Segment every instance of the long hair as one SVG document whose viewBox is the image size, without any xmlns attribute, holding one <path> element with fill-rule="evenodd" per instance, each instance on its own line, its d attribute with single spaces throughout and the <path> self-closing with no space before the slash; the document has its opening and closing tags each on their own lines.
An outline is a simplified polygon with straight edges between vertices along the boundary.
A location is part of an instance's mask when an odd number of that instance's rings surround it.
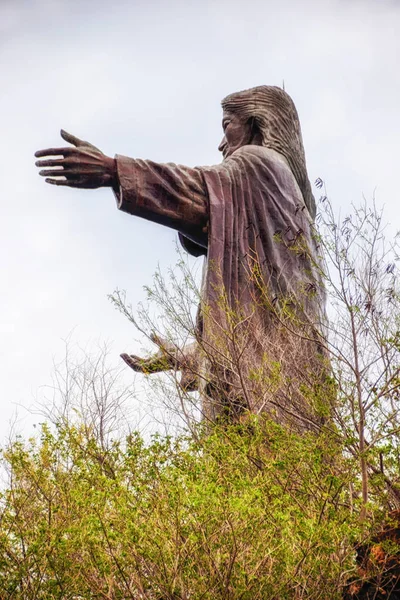
<svg viewBox="0 0 400 600">
<path fill-rule="evenodd" d="M 224 110 L 232 112 L 245 119 L 253 119 L 261 135 L 262 145 L 278 152 L 285 157 L 302 193 L 305 204 L 312 218 L 315 219 L 316 207 L 307 173 L 304 149 L 299 118 L 296 108 L 291 98 L 283 89 L 273 86 L 260 86 L 231 94 L 224 98 L 221 103 Z"/>
</svg>

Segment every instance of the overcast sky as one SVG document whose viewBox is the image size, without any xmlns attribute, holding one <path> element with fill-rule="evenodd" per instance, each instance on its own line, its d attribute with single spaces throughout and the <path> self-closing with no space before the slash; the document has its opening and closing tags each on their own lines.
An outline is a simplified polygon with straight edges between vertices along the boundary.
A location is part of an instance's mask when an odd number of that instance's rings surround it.
<svg viewBox="0 0 400 600">
<path fill-rule="evenodd" d="M 375 195 L 379 204 L 386 204 L 386 218 L 400 229 L 398 170 L 400 122 L 400 2 L 396 0 L 182 0 L 0 0 L 1 128 L 0 260 L 2 277 L 0 301 L 1 416 L 0 439 L 8 432 L 8 422 L 17 406 L 29 406 L 41 386 L 51 382 L 52 360 L 63 358 L 63 339 L 71 334 L 76 344 L 88 347 L 105 340 L 112 343 L 113 359 L 117 365 L 120 351 L 138 351 L 134 330 L 111 306 L 106 296 L 117 287 L 127 290 L 133 306 L 144 297 L 143 286 L 150 283 L 158 262 L 163 271 L 176 262 L 173 231 L 119 212 L 110 190 L 84 191 L 51 187 L 38 177 L 33 155 L 35 150 L 60 144 L 60 127 L 99 146 L 108 155 L 119 154 L 192 165 L 212 164 L 221 161 L 217 148 L 221 135 L 221 99 L 229 93 L 260 84 L 284 85 L 297 105 L 302 125 L 310 180 L 323 177 L 333 204 L 347 210 L 351 203 Z M 34 417 L 25 420 L 28 430 Z"/>
</svg>

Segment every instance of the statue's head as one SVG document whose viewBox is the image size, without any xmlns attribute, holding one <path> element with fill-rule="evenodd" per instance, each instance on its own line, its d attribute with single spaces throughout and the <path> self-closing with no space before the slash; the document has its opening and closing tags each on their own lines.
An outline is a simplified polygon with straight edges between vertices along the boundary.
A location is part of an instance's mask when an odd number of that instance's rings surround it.
<svg viewBox="0 0 400 600">
<path fill-rule="evenodd" d="M 219 147 L 225 159 L 242 146 L 249 144 L 261 145 L 273 149 L 285 157 L 301 190 L 305 203 L 312 217 L 315 217 L 316 208 L 307 174 L 304 149 L 299 119 L 294 103 L 288 94 L 281 88 L 270 86 L 260 86 L 229 95 L 222 101 L 224 137 Z"/>
</svg>

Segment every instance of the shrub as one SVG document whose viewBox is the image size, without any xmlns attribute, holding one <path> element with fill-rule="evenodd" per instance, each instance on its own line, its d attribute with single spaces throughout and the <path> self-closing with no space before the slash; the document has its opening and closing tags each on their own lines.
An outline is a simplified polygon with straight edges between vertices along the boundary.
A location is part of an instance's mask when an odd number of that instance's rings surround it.
<svg viewBox="0 0 400 600">
<path fill-rule="evenodd" d="M 353 543 L 360 534 L 348 500 L 348 485 L 352 475 L 352 464 L 339 457 L 337 445 L 328 434 L 297 436 L 268 421 L 254 418 L 246 424 L 218 429 L 197 439 L 153 437 L 147 444 L 139 434 L 130 435 L 125 442 L 114 442 L 106 451 L 92 438 L 75 426 L 60 425 L 53 431 L 43 424 L 39 441 L 15 441 L 5 450 L 3 459 L 9 471 L 10 484 L 2 496 L 0 586 L 2 598 L 30 600 L 69 598 L 230 599 L 339 598 L 345 572 L 354 568 Z"/>
</svg>

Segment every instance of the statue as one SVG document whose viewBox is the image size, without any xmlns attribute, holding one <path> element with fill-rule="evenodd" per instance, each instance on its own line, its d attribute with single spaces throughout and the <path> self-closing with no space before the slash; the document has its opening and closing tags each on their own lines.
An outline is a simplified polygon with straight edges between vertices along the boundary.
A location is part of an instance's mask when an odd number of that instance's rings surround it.
<svg viewBox="0 0 400 600">
<path fill-rule="evenodd" d="M 114 192 L 119 209 L 177 230 L 181 244 L 192 255 L 205 257 L 206 262 L 195 344 L 185 349 L 177 349 L 158 338 L 153 339 L 161 349 L 158 354 L 148 359 L 121 355 L 133 369 L 149 373 L 169 368 L 182 369 L 182 387 L 200 390 L 205 418 L 213 422 L 220 419 L 238 420 L 247 412 L 262 413 L 298 431 L 313 430 L 321 426 L 327 415 L 318 388 L 326 372 L 323 329 L 325 297 L 317 243 L 314 233 L 315 204 L 307 174 L 300 124 L 294 103 L 285 91 L 277 87 L 261 86 L 227 96 L 222 102 L 224 136 L 219 148 L 223 156 L 222 164 L 209 167 L 189 167 L 118 156 L 110 159 L 94 146 L 61 130 L 61 137 L 72 146 L 37 151 L 37 164 L 47 182 L 54 185 L 82 188 L 110 187 Z"/>
</svg>

